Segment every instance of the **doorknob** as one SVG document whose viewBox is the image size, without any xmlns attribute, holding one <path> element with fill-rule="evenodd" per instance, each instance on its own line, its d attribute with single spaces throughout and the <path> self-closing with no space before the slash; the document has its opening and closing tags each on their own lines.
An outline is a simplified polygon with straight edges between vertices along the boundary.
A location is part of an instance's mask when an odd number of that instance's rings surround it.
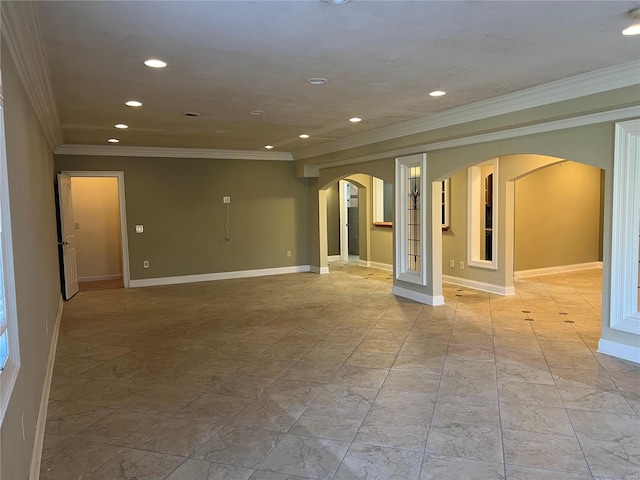
<svg viewBox="0 0 640 480">
<path fill-rule="evenodd" d="M 62 246 L 72 244 L 69 242 L 64 241 L 62 242 L 58 242 L 58 245 Z"/>
</svg>

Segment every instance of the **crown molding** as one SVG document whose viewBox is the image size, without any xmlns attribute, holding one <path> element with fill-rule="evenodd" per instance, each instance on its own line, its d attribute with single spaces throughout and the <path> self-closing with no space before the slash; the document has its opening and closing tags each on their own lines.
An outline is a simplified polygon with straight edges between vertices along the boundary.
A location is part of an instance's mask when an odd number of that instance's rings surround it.
<svg viewBox="0 0 640 480">
<path fill-rule="evenodd" d="M 316 165 L 319 170 L 330 168 L 373 161 L 418 153 L 426 153 L 439 150 L 483 143 L 536 134 L 606 122 L 617 121 L 636 118 L 640 118 L 640 105 L 624 108 L 558 120 L 482 134 L 472 135 L 465 137 L 413 146 L 400 149 L 382 152 L 350 159 Z"/>
<path fill-rule="evenodd" d="M 349 137 L 301 149 L 291 153 L 296 161 L 357 147 L 460 124 L 537 107 L 640 84 L 640 62 L 633 62 L 572 77 L 534 87 L 510 94 L 455 108 L 429 116 L 411 120 L 353 135 Z"/>
<path fill-rule="evenodd" d="M 63 136 L 49 75 L 39 24 L 38 16 L 34 2 L 26 1 L 0 2 L 1 14 L 1 24 L 0 28 L 16 66 L 21 81 L 50 146 L 53 151 L 62 143 Z"/>
<path fill-rule="evenodd" d="M 57 148 L 54 152 L 55 154 L 101 156 L 175 158 L 208 159 L 243 160 L 278 161 L 293 161 L 292 155 L 287 152 L 267 152 L 247 150 L 198 149 L 186 148 L 152 147 L 121 146 L 115 145 L 91 145 L 65 144 Z"/>
</svg>

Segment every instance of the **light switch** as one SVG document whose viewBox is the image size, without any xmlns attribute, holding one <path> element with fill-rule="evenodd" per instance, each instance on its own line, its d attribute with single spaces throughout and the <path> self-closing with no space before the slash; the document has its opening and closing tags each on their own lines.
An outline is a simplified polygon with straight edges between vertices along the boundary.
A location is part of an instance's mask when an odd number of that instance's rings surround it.
<svg viewBox="0 0 640 480">
<path fill-rule="evenodd" d="M 137 234 L 143 233 L 144 229 L 143 225 L 135 225 L 136 233 L 139 233 Z"/>
</svg>

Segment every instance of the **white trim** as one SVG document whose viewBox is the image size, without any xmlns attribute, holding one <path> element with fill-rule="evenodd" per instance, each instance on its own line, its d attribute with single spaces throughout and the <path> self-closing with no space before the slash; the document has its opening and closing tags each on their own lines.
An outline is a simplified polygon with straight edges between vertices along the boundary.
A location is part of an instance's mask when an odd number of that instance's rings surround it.
<svg viewBox="0 0 640 480">
<path fill-rule="evenodd" d="M 52 335 L 47 367 L 44 380 L 38 416 L 35 431 L 34 445 L 32 453 L 29 480 L 38 480 L 40 473 L 40 466 L 42 457 L 46 423 L 49 399 L 54 367 L 60 326 L 64 303 L 62 296 L 60 298 L 53 331 Z"/>
<path fill-rule="evenodd" d="M 498 227 L 499 173 L 499 162 L 497 157 L 488 161 L 468 167 L 467 213 L 467 266 L 493 270 L 498 270 L 498 237 L 499 231 Z M 493 193 L 491 210 L 492 218 L 492 260 L 485 260 L 480 258 L 481 230 L 481 202 L 483 185 L 482 184 L 482 167 L 489 166 L 493 167 L 492 189 Z"/>
<path fill-rule="evenodd" d="M 448 110 L 434 115 L 410 120 L 389 126 L 375 129 L 345 138 L 298 150 L 294 154 L 295 160 L 305 159 L 383 141 L 419 133 L 528 109 L 638 84 L 638 71 L 640 63 L 635 62 L 600 70 L 537 86 L 532 88 Z"/>
<path fill-rule="evenodd" d="M 272 268 L 249 270 L 226 272 L 169 277 L 165 277 L 142 279 L 131 280 L 130 284 L 131 288 L 190 283 L 212 281 L 241 278 L 245 278 L 286 274 L 311 272 L 318 268 L 306 265 Z M 328 267 L 322 267 L 326 269 L 328 274 Z"/>
<path fill-rule="evenodd" d="M 358 263 L 359 265 L 365 267 L 370 268 L 374 268 L 386 271 L 393 271 L 393 265 L 372 261 L 364 260 L 360 260 L 359 258 Z"/>
<path fill-rule="evenodd" d="M 323 275 L 321 274 L 329 274 L 331 269 L 327 266 L 325 267 L 309 266 L 309 272 Z"/>
<path fill-rule="evenodd" d="M 339 255 L 330 255 L 327 257 L 327 261 L 330 262 L 340 261 L 341 260 L 341 256 Z"/>
<path fill-rule="evenodd" d="M 396 269 L 395 276 L 397 280 L 424 286 L 426 285 L 428 265 L 427 258 L 427 205 L 429 204 L 427 196 L 427 155 L 423 153 L 401 157 L 396 157 L 395 162 L 395 218 L 394 230 L 396 250 L 395 255 L 395 261 Z M 420 220 L 420 271 L 410 271 L 407 265 L 408 251 L 407 247 L 409 237 L 408 228 L 409 194 L 407 180 L 407 170 L 416 167 L 420 167 L 419 190 L 420 195 L 418 200 Z"/>
<path fill-rule="evenodd" d="M 317 168 L 322 169 L 373 161 L 401 155 L 408 155 L 423 152 L 429 152 L 437 150 L 452 148 L 496 141 L 571 128 L 632 118 L 640 116 L 640 106 L 634 106 L 607 111 L 564 119 L 545 122 L 527 126 L 501 130 L 490 133 L 465 136 L 456 139 L 424 144 L 398 149 L 390 150 L 365 156 L 321 164 Z"/>
<path fill-rule="evenodd" d="M 120 274 L 115 274 L 113 275 L 92 276 L 84 277 L 78 277 L 78 281 L 79 283 L 100 281 L 117 280 L 122 279 L 122 275 Z"/>
<path fill-rule="evenodd" d="M 348 181 L 342 179 L 338 181 L 339 199 L 339 218 L 340 226 L 339 231 L 340 239 L 340 260 L 347 263 L 349 259 L 349 243 L 348 236 L 349 238 L 348 217 L 348 206 L 349 198 L 347 194 L 348 185 Z"/>
<path fill-rule="evenodd" d="M 599 261 L 595 262 L 590 262 L 578 264 L 565 265 L 548 267 L 526 270 L 514 271 L 514 278 L 520 278 L 555 274 L 594 269 L 603 269 L 603 262 Z"/>
<path fill-rule="evenodd" d="M 640 346 L 633 346 L 619 343 L 604 339 L 599 339 L 597 352 L 633 362 L 640 363 Z"/>
<path fill-rule="evenodd" d="M 117 177 L 119 206 L 120 222 L 121 249 L 122 263 L 122 276 L 124 288 L 130 288 L 130 274 L 127 223 L 124 172 L 122 171 L 62 171 L 61 173 L 70 177 Z"/>
<path fill-rule="evenodd" d="M 444 305 L 444 298 L 442 295 L 434 296 L 419 292 L 402 287 L 398 285 L 393 285 L 391 294 L 412 300 L 426 305 L 435 306 Z"/>
<path fill-rule="evenodd" d="M 11 213 L 9 191 L 5 128 L 3 104 L 4 96 L 0 101 L 0 217 L 1 231 L 0 238 L 2 245 L 0 252 L 2 259 L 0 263 L 2 270 L 1 274 L 4 284 L 4 318 L 5 330 L 8 341 L 8 356 L 0 377 L 0 424 L 1 426 L 21 367 L 19 332 L 15 280 L 15 271 L 12 234 Z M 0 71 L 0 85 L 2 85 L 2 76 Z"/>
<path fill-rule="evenodd" d="M 0 29 L 7 42 L 7 45 L 15 63 L 18 74 L 49 144 L 53 151 L 63 142 L 63 136 L 47 65 L 35 2 L 0 2 L 1 14 L 1 25 Z"/>
<path fill-rule="evenodd" d="M 469 279 L 447 275 L 442 275 L 443 282 L 462 286 L 485 292 L 506 296 L 515 295 L 515 286 L 507 287 L 499 285 L 487 283 Z"/>
<path fill-rule="evenodd" d="M 153 147 L 144 147 L 109 145 L 93 145 L 65 144 L 59 146 L 54 153 L 56 154 L 102 156 L 133 157 L 176 158 L 207 159 L 248 160 L 293 161 L 292 155 L 287 152 L 276 152 L 244 150 L 205 149 L 187 148 Z"/>
<path fill-rule="evenodd" d="M 640 119 L 616 124 L 614 153 L 611 258 L 610 325 L 612 329 L 640 335 L 640 305 L 638 305 L 638 281 L 640 218 L 640 149 Z"/>
</svg>

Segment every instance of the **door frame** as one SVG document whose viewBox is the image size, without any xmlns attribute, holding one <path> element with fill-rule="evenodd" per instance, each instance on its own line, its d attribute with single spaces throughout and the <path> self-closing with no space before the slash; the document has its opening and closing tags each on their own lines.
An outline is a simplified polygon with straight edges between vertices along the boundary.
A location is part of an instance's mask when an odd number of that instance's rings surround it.
<svg viewBox="0 0 640 480">
<path fill-rule="evenodd" d="M 339 202 L 340 232 L 340 260 L 347 263 L 349 259 L 349 254 L 348 249 L 349 245 L 348 236 L 349 235 L 348 228 L 348 202 L 347 191 L 349 183 L 347 180 L 341 179 L 339 182 Z"/>
<path fill-rule="evenodd" d="M 125 187 L 124 182 L 124 171 L 68 171 L 66 170 L 59 173 L 72 177 L 116 177 L 118 186 L 118 194 L 120 221 L 120 229 L 122 265 L 123 284 L 124 288 L 130 288 L 130 276 L 127 227 L 126 212 Z"/>
</svg>

